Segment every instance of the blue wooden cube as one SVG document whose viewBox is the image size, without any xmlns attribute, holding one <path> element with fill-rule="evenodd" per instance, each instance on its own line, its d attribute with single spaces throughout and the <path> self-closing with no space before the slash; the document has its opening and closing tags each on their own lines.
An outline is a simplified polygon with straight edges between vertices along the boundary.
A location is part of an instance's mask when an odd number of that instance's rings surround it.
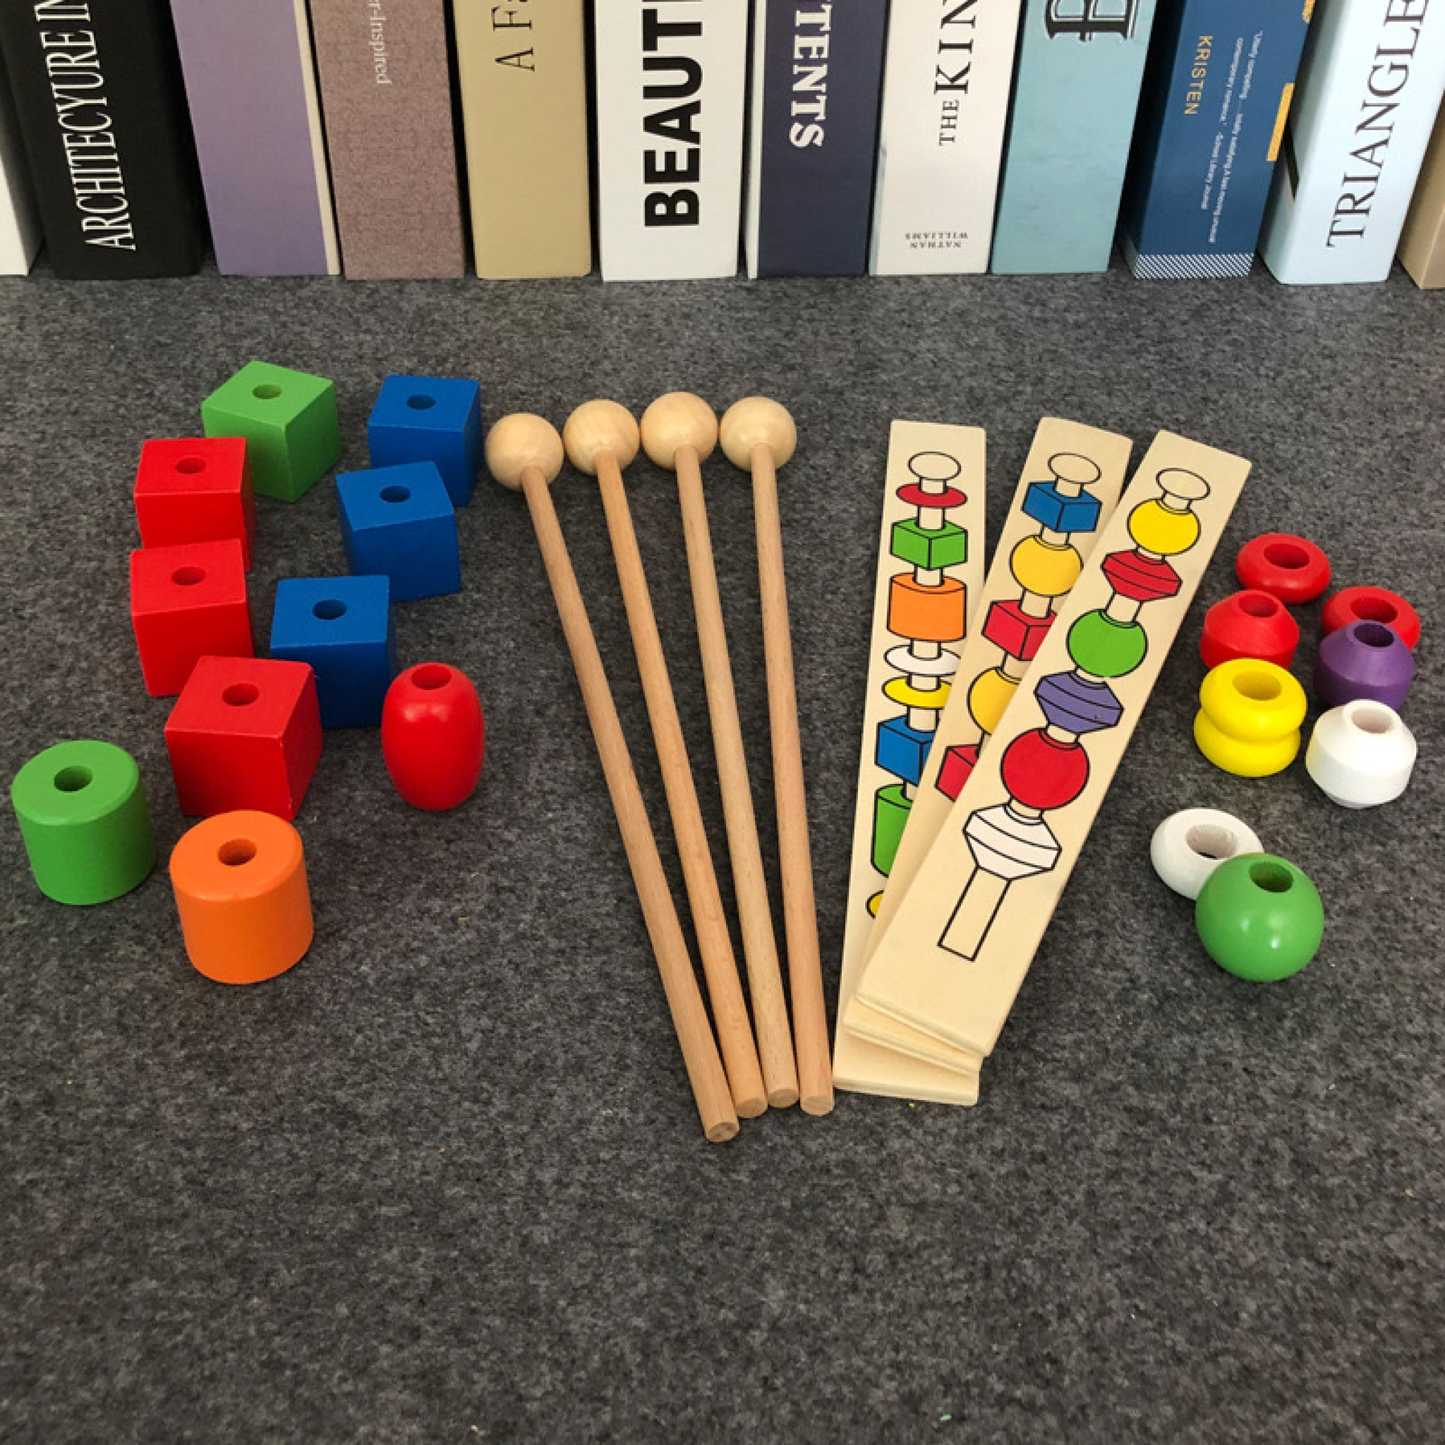
<svg viewBox="0 0 1445 1445">
<path fill-rule="evenodd" d="M 323 727 L 379 725 L 386 693 L 397 671 L 395 638 L 391 615 L 389 579 L 385 575 L 283 579 L 278 583 L 270 639 L 271 657 L 308 663 L 314 671 Z"/>
<path fill-rule="evenodd" d="M 459 545 L 456 517 L 448 491 L 434 462 L 423 461 L 337 475 L 336 485 L 344 547 L 351 572 L 361 575 L 387 575 L 391 580 L 391 599 L 398 602 L 460 591 Z"/>
<path fill-rule="evenodd" d="M 435 462 L 455 508 L 468 504 L 483 461 L 482 415 L 479 383 L 463 379 L 392 375 L 385 379 L 368 421 L 368 439 L 372 466 L 376 468 L 423 460 Z"/>
</svg>

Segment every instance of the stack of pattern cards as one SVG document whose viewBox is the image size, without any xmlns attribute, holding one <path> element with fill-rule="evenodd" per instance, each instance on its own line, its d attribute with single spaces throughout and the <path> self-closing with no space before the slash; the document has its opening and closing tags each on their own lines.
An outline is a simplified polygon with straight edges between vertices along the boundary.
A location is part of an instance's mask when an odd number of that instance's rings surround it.
<svg viewBox="0 0 1445 1445">
<path fill-rule="evenodd" d="M 841 988 L 835 1074 L 839 1086 L 963 1104 L 977 1102 L 981 1061 L 990 1054 L 1250 467 L 1240 458 L 1168 433 L 1160 433 L 1086 562 L 1070 538 L 1103 517 L 1104 499 L 1084 496 L 1105 469 L 1083 451 L 1052 455 L 1052 484 L 1031 495 L 1027 475 L 1018 514 L 1046 511 L 990 571 L 983 636 L 1004 659 L 990 666 L 981 648 L 965 647 L 955 681 L 952 726 L 946 709 L 921 786 L 951 794 L 933 840 L 916 805 L 908 824 L 924 828 L 924 847 L 910 878 L 899 876 L 902 847 L 890 878 L 893 908 L 880 907 L 875 933 Z M 1127 458 L 1128 441 L 1114 437 L 1102 455 L 1114 476 Z M 959 752 L 944 731 L 966 738 L 975 738 Z"/>
</svg>

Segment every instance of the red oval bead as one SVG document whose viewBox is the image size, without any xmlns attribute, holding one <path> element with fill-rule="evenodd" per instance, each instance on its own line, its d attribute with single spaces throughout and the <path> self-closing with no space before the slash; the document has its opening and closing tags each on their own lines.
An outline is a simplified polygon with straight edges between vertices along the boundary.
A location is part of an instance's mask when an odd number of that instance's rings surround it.
<svg viewBox="0 0 1445 1445">
<path fill-rule="evenodd" d="M 1329 584 L 1331 571 L 1327 557 L 1316 544 L 1294 534 L 1270 533 L 1253 538 L 1242 547 L 1236 558 L 1236 574 L 1244 588 L 1264 591 L 1290 605 L 1304 604 L 1321 595 Z"/>
<path fill-rule="evenodd" d="M 394 787 L 405 801 L 418 808 L 437 811 L 457 806 L 473 792 L 480 774 L 485 748 L 485 726 L 479 698 L 470 680 L 461 671 L 441 663 L 423 663 L 403 671 L 391 684 L 384 703 L 381 727 L 383 757 Z"/>
<path fill-rule="evenodd" d="M 1326 634 L 1358 621 L 1380 622 L 1392 628 L 1411 650 L 1417 645 L 1421 634 L 1421 623 L 1418 613 L 1405 598 L 1390 590 L 1371 586 L 1353 586 L 1344 589 L 1327 599 L 1322 610 L 1322 626 Z"/>
<path fill-rule="evenodd" d="M 1201 656 L 1206 667 L 1212 669 L 1224 662 L 1242 658 L 1262 659 L 1289 670 L 1300 638 L 1300 627 L 1278 599 L 1264 591 L 1245 590 L 1230 595 L 1213 605 L 1205 615 L 1200 646 Z"/>
<path fill-rule="evenodd" d="M 1041 728 L 1022 734 L 1008 746 L 1001 761 L 1001 780 L 1013 799 L 1023 806 L 1046 811 L 1066 805 L 1082 792 L 1088 781 L 1089 761 L 1085 750 L 1078 742 L 1062 742 L 1049 737 Z"/>
</svg>

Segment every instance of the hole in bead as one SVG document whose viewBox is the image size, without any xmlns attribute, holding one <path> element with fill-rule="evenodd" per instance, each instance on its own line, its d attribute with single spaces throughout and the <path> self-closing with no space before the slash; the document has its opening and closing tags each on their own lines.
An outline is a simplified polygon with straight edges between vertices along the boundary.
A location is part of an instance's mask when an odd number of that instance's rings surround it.
<svg viewBox="0 0 1445 1445">
<path fill-rule="evenodd" d="M 391 503 L 400 503 L 409 500 L 411 496 L 410 489 L 404 486 L 394 484 L 383 487 L 379 495 L 382 500 Z"/>
<path fill-rule="evenodd" d="M 225 688 L 222 694 L 222 702 L 228 705 L 238 707 L 247 706 L 254 703 L 260 696 L 259 688 L 254 684 L 242 682 L 230 685 Z"/>
<path fill-rule="evenodd" d="M 1279 609 L 1279 603 L 1264 593 L 1249 593 L 1241 597 L 1239 601 L 1240 610 L 1249 616 L 1262 619 L 1273 616 Z"/>
<path fill-rule="evenodd" d="M 1366 703 L 1355 707 L 1350 714 L 1350 721 L 1358 730 L 1372 735 L 1381 736 L 1388 734 L 1393 730 L 1395 720 L 1393 715 L 1383 707 Z"/>
<path fill-rule="evenodd" d="M 255 858 L 257 850 L 255 844 L 247 839 L 235 839 L 225 842 L 218 850 L 219 861 L 226 866 L 235 867 L 249 862 Z"/>
<path fill-rule="evenodd" d="M 77 792 L 88 786 L 93 781 L 93 775 L 90 769 L 82 765 L 72 765 L 62 769 L 54 778 L 54 786 L 59 791 L 69 793 Z"/>
<path fill-rule="evenodd" d="M 417 687 L 426 690 L 436 690 L 445 686 L 451 681 L 451 670 L 440 664 L 424 664 L 417 668 L 412 678 Z"/>
<path fill-rule="evenodd" d="M 1262 672 L 1243 672 L 1235 678 L 1235 688 L 1243 696 L 1257 702 L 1269 702 L 1278 698 L 1282 690 L 1279 681 L 1269 674 Z"/>
<path fill-rule="evenodd" d="M 315 617 L 321 620 L 337 620 L 346 614 L 346 604 L 338 599 L 323 599 L 315 604 L 312 610 Z"/>
<path fill-rule="evenodd" d="M 1358 620 L 1390 624 L 1396 621 L 1399 611 L 1394 605 L 1383 599 L 1365 597 L 1354 600 L 1351 605 L 1351 611 Z"/>
<path fill-rule="evenodd" d="M 175 464 L 175 471 L 188 475 L 193 475 L 199 473 L 205 469 L 206 464 L 204 459 L 198 456 L 191 455 L 179 459 Z"/>
<path fill-rule="evenodd" d="M 1238 850 L 1238 838 L 1232 830 L 1217 824 L 1198 824 L 1188 829 L 1184 840 L 1192 851 L 1203 858 L 1217 860 L 1231 858 Z"/>
<path fill-rule="evenodd" d="M 1357 640 L 1369 647 L 1378 649 L 1389 648 L 1395 640 L 1395 635 L 1392 630 L 1380 623 L 1374 622 L 1364 622 L 1356 626 L 1354 630 Z"/>
<path fill-rule="evenodd" d="M 1249 876 L 1254 885 L 1264 891 L 1278 894 L 1290 891 L 1293 885 L 1293 879 L 1289 871 L 1280 864 L 1269 861 L 1261 861 L 1250 865 Z"/>
<path fill-rule="evenodd" d="M 1268 544 L 1264 549 L 1264 556 L 1269 563 L 1282 569 L 1293 570 L 1303 569 L 1309 564 L 1310 554 L 1298 543 L 1280 541 Z"/>
<path fill-rule="evenodd" d="M 254 387 L 252 393 L 255 398 L 263 400 L 272 400 L 281 396 L 281 387 L 271 383 L 264 383 Z"/>
<path fill-rule="evenodd" d="M 193 586 L 202 582 L 205 578 L 206 574 L 203 568 L 191 565 L 182 567 L 173 572 L 171 581 L 180 586 Z"/>
<path fill-rule="evenodd" d="M 428 410 L 435 406 L 435 398 L 426 394 L 417 393 L 407 397 L 407 404 L 410 408 L 418 410 Z"/>
</svg>

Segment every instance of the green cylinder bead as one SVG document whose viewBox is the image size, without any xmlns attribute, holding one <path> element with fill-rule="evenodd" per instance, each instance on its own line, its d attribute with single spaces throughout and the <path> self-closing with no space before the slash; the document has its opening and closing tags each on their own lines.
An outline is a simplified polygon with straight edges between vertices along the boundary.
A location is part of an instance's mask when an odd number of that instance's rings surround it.
<svg viewBox="0 0 1445 1445">
<path fill-rule="evenodd" d="M 874 868 L 886 877 L 891 871 L 911 809 L 911 800 L 907 797 L 901 784 L 884 786 L 875 794 L 872 860 Z"/>
<path fill-rule="evenodd" d="M 1133 671 L 1144 659 L 1148 647 L 1147 634 L 1139 621 L 1115 622 L 1100 611 L 1092 611 L 1079 618 L 1070 629 L 1066 644 L 1069 655 L 1076 666 L 1095 677 L 1110 678 L 1123 676 Z"/>
<path fill-rule="evenodd" d="M 19 770 L 12 783 L 11 796 L 35 880 L 42 892 L 55 901 L 78 906 L 105 902 L 135 889 L 148 875 L 156 863 L 156 846 L 138 769 L 130 755 L 113 744 L 89 739 L 59 743 L 34 756 Z"/>
<path fill-rule="evenodd" d="M 1219 966 L 1235 976 L 1253 982 L 1271 982 L 1291 976 L 1305 967 L 1317 953 L 1323 937 L 1324 919 L 1322 900 L 1313 882 L 1295 865 L 1268 853 L 1241 854 L 1218 865 L 1203 884 L 1196 902 L 1196 927 L 1206 951 Z"/>
</svg>

